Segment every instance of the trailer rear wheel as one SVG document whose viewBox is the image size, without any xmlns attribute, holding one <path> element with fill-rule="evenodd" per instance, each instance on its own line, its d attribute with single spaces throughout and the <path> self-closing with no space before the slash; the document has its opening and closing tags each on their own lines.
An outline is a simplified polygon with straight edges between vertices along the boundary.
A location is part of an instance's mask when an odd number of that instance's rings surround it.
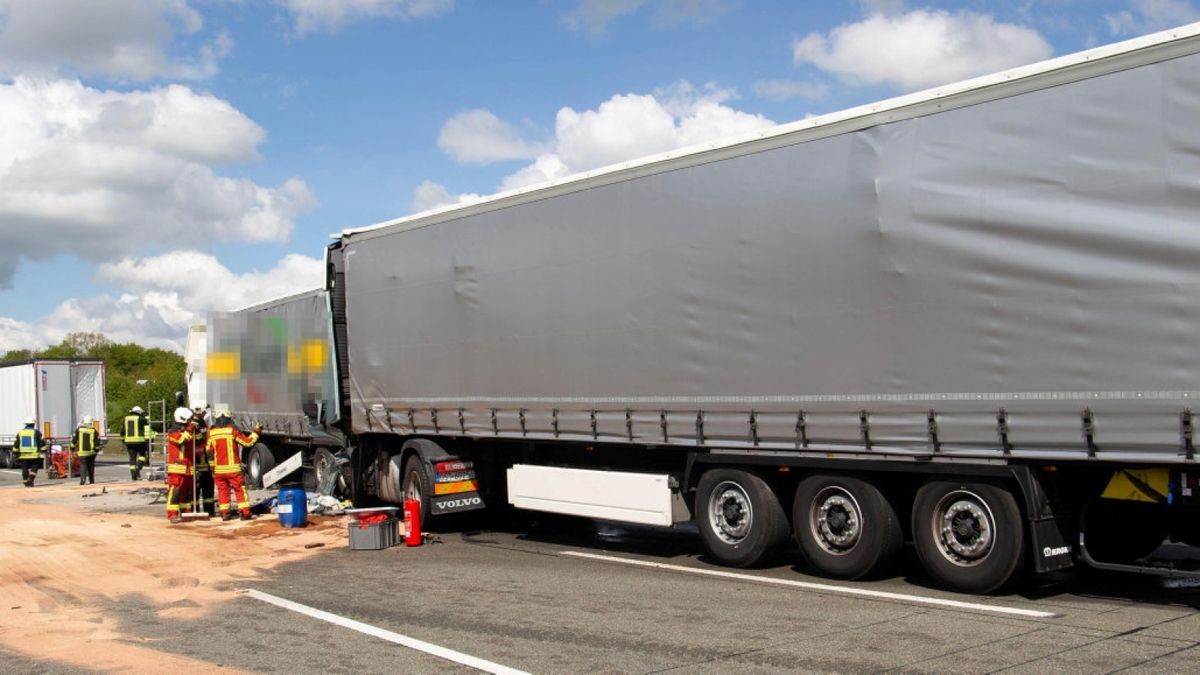
<svg viewBox="0 0 1200 675">
<path fill-rule="evenodd" d="M 793 508 L 793 527 L 804 556 L 817 571 L 836 578 L 855 579 L 884 571 L 894 563 L 903 545 L 903 533 L 900 521 L 891 503 L 874 485 L 855 478 L 826 475 L 813 475 L 802 480 L 796 490 Z"/>
<path fill-rule="evenodd" d="M 1025 551 L 1024 523 L 1015 498 L 1008 490 L 990 484 L 932 481 L 920 487 L 913 505 L 912 522 L 913 536 L 919 558 L 927 572 L 942 585 L 955 590 L 974 593 L 987 593 L 997 590 L 1012 579 L 1024 559 Z"/>
<path fill-rule="evenodd" d="M 273 454 L 267 446 L 260 442 L 251 447 L 245 461 L 246 465 L 246 478 L 251 488 L 262 488 L 263 476 L 275 467 L 275 459 Z"/>
<path fill-rule="evenodd" d="M 433 492 L 432 481 L 425 464 L 419 455 L 414 454 L 409 456 L 404 465 L 403 482 L 403 502 L 414 498 L 420 505 L 420 514 L 423 524 L 430 518 L 430 498 Z"/>
<path fill-rule="evenodd" d="M 696 512 L 701 539 L 708 552 L 721 563 L 736 567 L 747 567 L 764 562 L 775 556 L 788 537 L 787 517 L 777 497 L 768 484 L 758 476 L 742 470 L 728 469 L 712 469 L 702 476 L 697 487 Z"/>
</svg>

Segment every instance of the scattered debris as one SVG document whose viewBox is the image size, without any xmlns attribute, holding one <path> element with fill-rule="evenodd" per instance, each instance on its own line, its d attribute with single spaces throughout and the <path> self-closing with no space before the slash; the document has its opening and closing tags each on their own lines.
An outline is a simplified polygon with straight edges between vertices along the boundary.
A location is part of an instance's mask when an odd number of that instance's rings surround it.
<svg viewBox="0 0 1200 675">
<path fill-rule="evenodd" d="M 326 544 L 318 542 L 316 543 L 309 543 L 304 546 L 305 549 L 312 549 L 317 548 L 324 547 Z"/>
<path fill-rule="evenodd" d="M 122 528 L 130 528 L 133 526 L 130 524 L 126 523 L 121 525 Z"/>
<path fill-rule="evenodd" d="M 272 512 L 277 503 L 277 497 L 274 496 L 263 499 L 250 507 L 251 513 L 255 515 L 264 515 Z"/>
<path fill-rule="evenodd" d="M 423 532 L 422 536 L 424 543 L 431 544 L 439 544 L 443 542 L 439 535 L 429 532 Z"/>
</svg>

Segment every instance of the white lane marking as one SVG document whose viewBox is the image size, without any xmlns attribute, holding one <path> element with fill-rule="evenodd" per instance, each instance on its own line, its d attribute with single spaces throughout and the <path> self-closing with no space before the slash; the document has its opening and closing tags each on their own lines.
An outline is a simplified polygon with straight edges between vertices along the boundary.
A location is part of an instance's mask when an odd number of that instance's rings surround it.
<svg viewBox="0 0 1200 675">
<path fill-rule="evenodd" d="M 511 668 L 446 648 L 311 607 L 253 589 L 246 590 L 249 596 L 264 602 L 372 636 L 447 660 L 486 672 L 507 675 L 528 675 L 526 672 Z"/>
<path fill-rule="evenodd" d="M 1045 611 L 999 606 L 860 588 L 774 578 L 733 572 L 689 567 L 575 551 L 560 551 L 561 555 L 605 561 L 708 576 L 758 582 L 824 592 L 836 593 L 961 609 L 1037 618 L 1052 618 L 1058 615 Z"/>
</svg>

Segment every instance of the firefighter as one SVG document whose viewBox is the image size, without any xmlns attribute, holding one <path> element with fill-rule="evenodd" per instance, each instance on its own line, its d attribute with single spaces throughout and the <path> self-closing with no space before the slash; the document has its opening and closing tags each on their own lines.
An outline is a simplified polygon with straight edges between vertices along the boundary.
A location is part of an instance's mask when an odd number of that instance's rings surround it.
<svg viewBox="0 0 1200 675">
<path fill-rule="evenodd" d="M 36 420 L 31 417 L 24 420 L 24 428 L 17 433 L 14 449 L 21 464 L 24 487 L 33 487 L 37 472 L 42 462 L 41 456 L 45 444 L 41 432 L 36 429 Z"/>
<path fill-rule="evenodd" d="M 175 410 L 173 417 L 175 423 L 166 434 L 167 456 L 167 517 L 172 524 L 180 523 L 182 510 L 190 509 L 192 504 L 193 476 L 193 464 L 187 446 L 193 435 L 195 426 L 190 409 L 180 407 Z"/>
<path fill-rule="evenodd" d="M 215 490 L 213 476 L 206 448 L 207 422 L 204 407 L 194 407 L 192 419 L 197 426 L 192 438 L 188 443 L 188 450 L 195 463 L 195 475 L 194 480 L 196 497 L 201 500 L 201 505 L 204 512 L 211 516 L 216 516 Z"/>
<path fill-rule="evenodd" d="M 218 495 L 218 506 L 223 522 L 232 519 L 231 508 L 231 491 L 236 498 L 238 508 L 242 520 L 251 520 L 250 503 L 243 477 L 240 454 L 240 447 L 252 447 L 257 441 L 262 426 L 256 426 L 251 434 L 247 435 L 236 428 L 227 409 L 220 409 L 212 427 L 208 430 L 207 451 L 211 462 Z"/>
<path fill-rule="evenodd" d="M 150 461 L 150 440 L 157 434 L 150 428 L 146 414 L 140 406 L 134 406 L 123 420 L 122 432 L 123 440 L 126 446 L 129 458 L 129 467 L 132 480 L 139 480 L 141 469 L 149 465 Z"/>
<path fill-rule="evenodd" d="M 76 453 L 79 460 L 80 485 L 94 484 L 95 461 L 98 447 L 97 432 L 94 426 L 93 416 L 88 415 L 83 417 L 72 438 L 71 447 Z"/>
</svg>

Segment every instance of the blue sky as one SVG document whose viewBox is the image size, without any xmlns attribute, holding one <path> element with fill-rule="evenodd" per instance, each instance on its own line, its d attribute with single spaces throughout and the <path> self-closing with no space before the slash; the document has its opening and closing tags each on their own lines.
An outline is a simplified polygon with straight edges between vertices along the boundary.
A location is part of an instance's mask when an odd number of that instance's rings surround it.
<svg viewBox="0 0 1200 675">
<path fill-rule="evenodd" d="M 188 326 L 212 310 L 228 309 L 320 285 L 322 251 L 331 233 L 682 146 L 836 110 L 1200 20 L 1200 8 L 1190 0 L 1026 0 L 762 2 L 711 0 L 151 0 L 0 0 L 0 180 L 0 350 L 44 346 L 75 330 L 101 331 L 114 339 L 179 349 Z"/>
</svg>

